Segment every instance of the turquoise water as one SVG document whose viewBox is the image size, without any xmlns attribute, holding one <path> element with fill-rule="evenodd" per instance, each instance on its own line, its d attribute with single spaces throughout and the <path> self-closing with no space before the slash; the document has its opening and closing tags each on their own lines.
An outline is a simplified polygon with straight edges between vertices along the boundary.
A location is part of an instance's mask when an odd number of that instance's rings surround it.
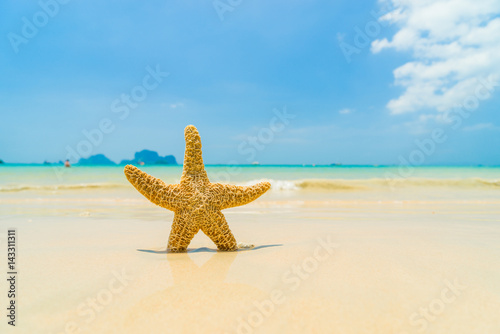
<svg viewBox="0 0 500 334">
<path fill-rule="evenodd" d="M 258 180 L 270 180 L 274 189 L 290 190 L 303 188 L 314 189 L 333 189 L 338 190 L 352 188 L 385 186 L 389 185 L 393 187 L 412 186 L 486 187 L 491 189 L 500 188 L 500 167 L 400 167 L 396 166 L 384 167 L 364 167 L 330 166 L 326 167 L 298 166 L 206 166 L 207 171 L 212 182 L 243 184 L 252 183 Z M 47 166 L 13 165 L 2 165 L 0 169 L 0 192 L 6 192 L 56 190 L 76 190 L 82 188 L 114 188 L 125 187 L 129 185 L 123 173 L 123 166 L 100 167 L 76 166 L 70 168 Z M 178 183 L 182 172 L 182 166 L 141 166 L 142 170 L 169 183 Z"/>
<path fill-rule="evenodd" d="M 500 167 L 420 167 L 409 170 L 396 167 L 348 167 L 248 166 L 235 167 L 227 166 L 206 166 L 211 182 L 218 182 L 242 185 L 250 185 L 266 179 L 272 183 L 271 190 L 253 204 L 282 208 L 317 207 L 331 202 L 354 206 L 364 203 L 391 203 L 401 205 L 412 203 L 454 203 L 458 205 L 492 205 L 500 200 Z M 123 166 L 102 167 L 76 166 L 70 168 L 45 166 L 24 166 L 2 165 L 0 169 L 0 214 L 2 218 L 14 216 L 25 217 L 29 219 L 52 216 L 89 216 L 110 219 L 136 217 L 147 219 L 163 216 L 163 210 L 157 210 L 130 185 L 123 172 Z M 169 183 L 179 183 L 183 166 L 140 166 L 142 170 Z"/>
</svg>

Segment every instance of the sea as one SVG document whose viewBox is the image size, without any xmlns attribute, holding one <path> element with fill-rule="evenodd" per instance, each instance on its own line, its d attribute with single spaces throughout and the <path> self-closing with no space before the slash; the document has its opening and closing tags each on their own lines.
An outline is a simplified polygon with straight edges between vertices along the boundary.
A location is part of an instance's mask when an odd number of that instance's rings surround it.
<svg viewBox="0 0 500 334">
<path fill-rule="evenodd" d="M 325 198 L 374 199 L 378 198 L 401 199 L 438 199 L 442 198 L 461 199 L 500 199 L 500 167 L 477 166 L 473 167 L 439 166 L 419 167 L 403 166 L 244 166 L 206 165 L 206 170 L 212 182 L 249 185 L 265 180 L 272 182 L 271 194 L 274 199 L 317 195 Z M 0 202 L 13 199 L 75 197 L 82 196 L 86 198 L 97 197 L 120 198 L 124 196 L 140 196 L 128 182 L 123 172 L 123 166 L 74 166 L 67 168 L 60 166 L 28 165 L 7 165 L 0 165 Z M 144 171 L 168 183 L 179 183 L 182 172 L 182 165 L 177 166 L 138 166 Z"/>
<path fill-rule="evenodd" d="M 407 166 L 309 166 L 269 165 L 249 166 L 207 165 L 206 170 L 212 182 L 246 185 L 265 180 L 270 181 L 275 191 L 313 190 L 334 191 L 343 191 L 380 189 L 386 187 L 391 190 L 406 187 L 446 187 L 454 189 L 500 190 L 500 166 L 476 166 L 472 167 L 440 166 L 419 167 Z M 67 168 L 60 166 L 0 164 L 0 193 L 31 192 L 60 192 L 92 189 L 97 191 L 120 188 L 130 188 L 129 184 L 123 173 L 124 166 L 74 166 Z M 182 166 L 159 165 L 157 166 L 137 166 L 144 171 L 169 183 L 178 183 L 182 172 Z"/>
</svg>

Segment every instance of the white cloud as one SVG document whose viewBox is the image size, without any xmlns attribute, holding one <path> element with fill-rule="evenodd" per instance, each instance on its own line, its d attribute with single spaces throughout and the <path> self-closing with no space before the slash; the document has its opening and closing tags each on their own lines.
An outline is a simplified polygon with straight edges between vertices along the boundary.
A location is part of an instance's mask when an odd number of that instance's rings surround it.
<svg viewBox="0 0 500 334">
<path fill-rule="evenodd" d="M 479 123 L 474 125 L 465 127 L 464 126 L 463 131 L 471 132 L 472 131 L 478 131 L 488 129 L 492 130 L 494 129 L 498 129 L 491 123 Z"/>
<path fill-rule="evenodd" d="M 355 110 L 348 108 L 344 108 L 340 110 L 339 109 L 339 114 L 349 114 L 353 112 Z"/>
<path fill-rule="evenodd" d="M 390 2 L 396 9 L 383 16 L 381 20 L 397 25 L 399 29 L 390 40 L 385 38 L 373 41 L 371 47 L 372 53 L 377 53 L 385 49 L 391 48 L 400 52 L 409 52 L 413 59 L 394 70 L 395 84 L 406 89 L 399 97 L 388 102 L 387 107 L 394 114 L 423 110 L 436 110 L 442 112 L 462 103 L 469 96 L 474 95 L 481 84 L 477 79 L 489 77 L 497 80 L 500 76 L 500 0 L 382 0 Z"/>
</svg>

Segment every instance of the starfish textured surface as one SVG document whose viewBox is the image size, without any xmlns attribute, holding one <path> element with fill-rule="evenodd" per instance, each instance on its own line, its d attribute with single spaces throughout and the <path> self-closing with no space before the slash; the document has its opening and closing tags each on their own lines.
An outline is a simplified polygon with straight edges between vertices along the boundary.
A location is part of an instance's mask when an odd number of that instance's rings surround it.
<svg viewBox="0 0 500 334">
<path fill-rule="evenodd" d="M 130 183 L 143 195 L 153 203 L 167 209 L 175 212 L 174 219 L 168 243 L 167 250 L 171 252 L 185 252 L 192 239 L 199 230 L 203 231 L 217 246 L 219 250 L 230 251 L 238 249 L 238 245 L 221 210 L 250 203 L 265 193 L 271 186 L 269 182 L 262 182 L 252 186 L 238 186 L 226 184 L 212 183 L 209 180 L 203 164 L 201 139 L 196 127 L 190 125 L 185 128 L 185 136 L 186 146 L 182 176 L 179 184 L 172 185 L 150 175 L 131 165 L 127 165 L 124 170 L 126 176 Z"/>
</svg>

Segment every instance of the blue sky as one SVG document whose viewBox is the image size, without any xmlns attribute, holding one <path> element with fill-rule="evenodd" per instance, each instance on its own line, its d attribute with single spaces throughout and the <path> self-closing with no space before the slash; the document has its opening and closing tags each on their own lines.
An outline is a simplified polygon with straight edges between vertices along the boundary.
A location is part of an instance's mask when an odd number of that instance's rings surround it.
<svg viewBox="0 0 500 334">
<path fill-rule="evenodd" d="M 197 125 L 203 138 L 205 163 L 247 163 L 255 160 L 265 164 L 398 164 L 406 161 L 413 164 L 500 164 L 500 86 L 495 86 L 500 74 L 500 6 L 497 1 L 486 0 L 479 6 L 473 0 L 439 1 L 290 1 L 233 0 L 209 1 L 68 1 L 64 4 L 51 0 L 24 2 L 10 0 L 1 2 L 0 38 L 0 160 L 23 163 L 65 160 L 70 149 L 82 155 L 102 153 L 116 161 L 133 158 L 134 152 L 147 148 L 163 154 L 174 154 L 181 162 L 184 148 L 183 129 L 188 124 Z M 145 90 L 143 80 L 154 69 L 169 73 L 152 90 Z M 272 123 L 276 110 L 295 116 L 274 132 Z M 116 109 L 125 105 L 121 100 L 123 94 L 133 96 L 140 97 L 126 116 Z M 102 120 L 113 131 L 96 135 Z M 94 143 L 90 143 L 82 131 L 94 133 Z M 439 141 L 432 138 L 436 129 L 444 132 Z M 467 105 L 461 114 L 456 105 Z M 151 86 L 156 83 L 150 77 L 146 82 Z"/>
</svg>

